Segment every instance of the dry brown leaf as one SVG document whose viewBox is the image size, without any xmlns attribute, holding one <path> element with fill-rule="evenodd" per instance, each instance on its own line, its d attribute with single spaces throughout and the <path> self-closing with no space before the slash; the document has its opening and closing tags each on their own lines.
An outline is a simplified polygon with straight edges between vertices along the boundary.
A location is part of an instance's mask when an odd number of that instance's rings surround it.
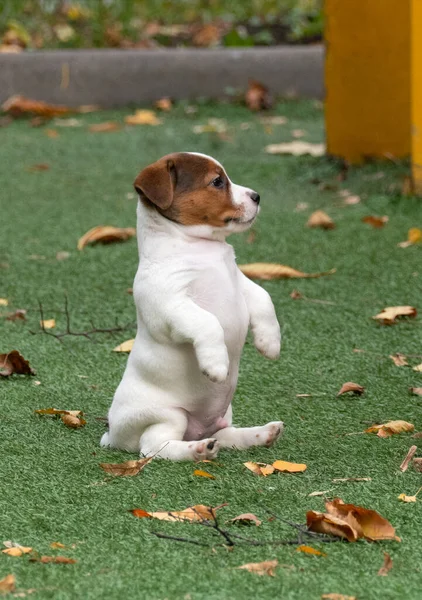
<svg viewBox="0 0 422 600">
<path fill-rule="evenodd" d="M 48 564 L 46 563 L 63 564 L 73 564 L 77 563 L 77 560 L 75 559 L 62 556 L 35 556 L 30 558 L 31 563 L 32 562 L 38 562 Z"/>
<path fill-rule="evenodd" d="M 414 425 L 405 421 L 401 420 L 397 420 L 393 421 L 390 421 L 386 423 L 378 425 L 374 425 L 369 428 L 365 430 L 365 433 L 377 433 L 377 436 L 384 438 L 392 436 L 390 435 L 406 432 L 414 431 Z"/>
<path fill-rule="evenodd" d="M 398 497 L 398 499 L 406 503 L 415 503 L 417 500 L 417 496 L 421 490 L 422 488 L 419 488 L 419 490 L 413 496 L 409 496 L 403 493 L 401 493 Z"/>
<path fill-rule="evenodd" d="M 274 570 L 278 565 L 278 559 L 273 560 L 265 561 L 258 563 L 248 563 L 234 568 L 237 569 L 246 570 L 246 571 L 260 575 L 264 575 L 273 576 L 275 575 Z"/>
<path fill-rule="evenodd" d="M 79 239 L 77 246 L 78 250 L 82 250 L 86 246 L 90 244 L 101 243 L 105 244 L 125 241 L 136 235 L 136 229 L 131 227 L 127 228 L 120 228 L 112 226 L 102 225 L 92 228 Z"/>
<path fill-rule="evenodd" d="M 75 417 L 82 416 L 83 412 L 79 410 L 65 410 L 52 408 L 49 408 L 45 409 L 40 409 L 33 411 L 37 414 L 44 415 L 70 415 Z"/>
<path fill-rule="evenodd" d="M 5 377 L 15 374 L 35 375 L 35 371 L 31 367 L 28 361 L 16 350 L 13 350 L 6 354 L 0 354 L 0 376 Z"/>
<path fill-rule="evenodd" d="M 409 464 L 417 450 L 417 446 L 416 445 L 412 445 L 409 449 L 409 450 L 406 456 L 402 462 L 400 466 L 400 470 L 403 472 L 407 471 Z"/>
<path fill-rule="evenodd" d="M 168 97 L 163 97 L 155 102 L 154 105 L 157 109 L 162 111 L 167 112 L 171 111 L 172 107 L 173 107 L 171 99 Z"/>
<path fill-rule="evenodd" d="M 414 458 L 412 463 L 416 471 L 417 470 L 418 472 L 422 472 L 422 458 Z"/>
<path fill-rule="evenodd" d="M 405 305 L 401 306 L 388 307 L 384 308 L 381 312 L 373 317 L 372 318 L 379 321 L 385 325 L 389 325 L 395 323 L 398 317 L 416 317 L 417 313 L 417 309 L 411 306 Z"/>
<path fill-rule="evenodd" d="M 46 118 L 51 118 L 68 114 L 75 111 L 67 107 L 63 106 L 52 105 L 45 102 L 33 100 L 20 95 L 15 95 L 6 100 L 1 107 L 3 111 L 10 114 L 14 117 L 18 117 L 30 115 L 40 116 Z"/>
<path fill-rule="evenodd" d="M 406 359 L 406 356 L 400 353 L 397 353 L 393 355 L 388 356 L 390 357 L 396 366 L 400 367 L 401 366 L 408 366 L 408 363 Z"/>
<path fill-rule="evenodd" d="M 154 126 L 162 124 L 162 120 L 158 119 L 154 111 L 148 110 L 136 110 L 135 114 L 126 116 L 124 120 L 126 124 L 133 125 L 150 125 Z"/>
<path fill-rule="evenodd" d="M 359 538 L 357 531 L 348 523 L 343 519 L 338 518 L 333 515 L 323 513 L 315 511 L 308 511 L 306 515 L 308 529 L 315 532 L 347 539 L 350 543 L 355 541 Z"/>
<path fill-rule="evenodd" d="M 317 157 L 324 156 L 326 149 L 325 144 L 321 143 L 316 144 L 302 141 L 294 141 L 286 143 L 272 144 L 265 146 L 265 152 L 271 154 L 288 154 L 296 156 L 300 156 L 308 154 Z"/>
<path fill-rule="evenodd" d="M 384 227 L 387 222 L 388 222 L 389 218 L 388 216 L 384 216 L 380 217 L 370 215 L 362 218 L 362 222 L 366 223 L 370 225 L 374 228 L 380 228 Z"/>
<path fill-rule="evenodd" d="M 110 132 L 114 132 L 120 130 L 121 128 L 120 124 L 114 121 L 108 121 L 101 123 L 93 124 L 88 127 L 88 131 L 94 133 Z"/>
<path fill-rule="evenodd" d="M 249 80 L 248 87 L 245 96 L 245 102 L 247 107 L 251 110 L 256 112 L 257 111 L 263 110 L 271 108 L 273 101 L 271 96 L 267 87 L 261 83 L 255 80 Z"/>
<path fill-rule="evenodd" d="M 18 545 L 14 545 L 14 546 L 5 549 L 1 551 L 4 554 L 14 557 L 20 557 L 25 554 L 32 552 L 32 547 L 26 547 Z"/>
<path fill-rule="evenodd" d="M 269 465 L 265 463 L 260 463 L 250 462 L 251 461 L 243 463 L 246 468 L 251 471 L 255 474 L 261 476 L 267 476 L 273 473 L 275 469 L 272 465 Z"/>
<path fill-rule="evenodd" d="M 40 163 L 29 166 L 26 170 L 30 172 L 45 171 L 49 170 L 50 167 L 49 164 L 45 163 Z"/>
<path fill-rule="evenodd" d="M 277 460 L 271 464 L 276 471 L 292 473 L 304 472 L 307 468 L 307 464 L 297 463 L 293 463 L 281 460 Z"/>
<path fill-rule="evenodd" d="M 193 473 L 194 476 L 202 477 L 211 479 L 215 479 L 215 476 L 205 471 L 199 469 L 195 469 Z"/>
<path fill-rule="evenodd" d="M 361 395 L 364 393 L 365 388 L 362 386 L 356 383 L 352 382 L 345 382 L 341 387 L 341 388 L 337 394 L 337 397 L 348 392 L 353 392 L 354 394 Z"/>
<path fill-rule="evenodd" d="M 135 339 L 130 339 L 120 344 L 113 349 L 114 352 L 125 352 L 129 353 L 132 349 L 134 344 Z"/>
<path fill-rule="evenodd" d="M 207 23 L 209 24 L 202 25 L 197 28 L 192 38 L 193 46 L 202 47 L 208 47 L 217 45 L 220 41 L 223 32 L 220 26 L 212 23 Z"/>
<path fill-rule="evenodd" d="M 408 236 L 407 240 L 399 243 L 397 245 L 402 248 L 405 248 L 418 243 L 422 242 L 422 229 L 418 228 L 410 228 L 408 232 Z"/>
<path fill-rule="evenodd" d="M 393 562 L 390 555 L 386 552 L 384 552 L 384 562 L 382 566 L 379 570 L 377 574 L 379 575 L 377 576 L 386 576 L 393 566 Z"/>
<path fill-rule="evenodd" d="M 40 322 L 40 326 L 45 329 L 51 329 L 55 327 L 56 326 L 56 322 L 54 318 L 53 319 L 41 320 Z"/>
<path fill-rule="evenodd" d="M 26 319 L 26 315 L 27 311 L 24 309 L 16 309 L 15 312 L 10 313 L 6 316 L 6 320 L 11 321 L 23 320 L 24 322 Z"/>
<path fill-rule="evenodd" d="M 418 395 L 422 396 L 422 387 L 410 387 L 409 389 L 412 394 L 414 395 Z"/>
<path fill-rule="evenodd" d="M 16 580 L 14 575 L 13 574 L 9 574 L 0 580 L 0 594 L 5 594 L 13 592 L 15 590 Z"/>
<path fill-rule="evenodd" d="M 70 414 L 61 414 L 61 419 L 63 422 L 67 427 L 76 429 L 77 428 L 83 427 L 86 423 L 85 419 L 74 416 Z"/>
<path fill-rule="evenodd" d="M 136 460 L 131 460 L 121 463 L 100 463 L 99 467 L 100 466 L 105 472 L 114 476 L 134 476 L 138 474 L 152 459 L 152 457 L 148 457 Z"/>
<path fill-rule="evenodd" d="M 321 596 L 321 600 L 356 600 L 358 599 L 354 596 L 349 596 L 341 594 L 335 593 L 330 593 L 326 594 L 322 594 Z"/>
<path fill-rule="evenodd" d="M 268 280 L 286 278 L 318 278 L 318 277 L 330 275 L 336 272 L 336 268 L 326 272 L 316 273 L 309 274 L 299 271 L 289 266 L 275 263 L 251 263 L 249 264 L 239 265 L 239 269 L 248 277 L 252 279 L 259 279 Z"/>
<path fill-rule="evenodd" d="M 5 298 L 0 298 L 0 306 L 8 306 L 8 304 L 9 304 L 7 299 Z"/>
<path fill-rule="evenodd" d="M 335 224 L 329 216 L 325 212 L 321 210 L 317 210 L 311 214 L 306 224 L 309 228 L 317 228 L 317 227 L 325 229 L 331 229 L 335 228 Z"/>
<path fill-rule="evenodd" d="M 59 542 L 52 542 L 50 545 L 51 548 L 54 549 L 64 549 L 65 547 L 65 545 Z"/>
<path fill-rule="evenodd" d="M 336 498 L 331 501 L 326 501 L 325 505 L 328 514 L 344 521 L 350 525 L 357 533 L 359 538 L 363 537 L 368 540 L 373 541 L 390 539 L 400 541 L 395 534 L 395 529 L 389 521 L 373 510 L 351 504 L 346 504 L 340 498 Z"/>
<path fill-rule="evenodd" d="M 296 552 L 301 552 L 307 554 L 326 557 L 328 555 L 327 554 L 312 547 L 305 545 L 301 545 L 296 548 Z"/>
<path fill-rule="evenodd" d="M 150 517 L 166 521 L 195 521 L 214 520 L 216 510 L 221 507 L 214 508 L 203 505 L 195 505 L 180 511 L 161 511 L 149 513 Z M 135 516 L 139 516 L 136 513 Z"/>
<path fill-rule="evenodd" d="M 421 363 L 418 365 L 413 367 L 413 370 L 417 372 L 422 372 L 422 363 Z"/>
<path fill-rule="evenodd" d="M 257 518 L 255 514 L 249 513 L 243 513 L 245 514 L 241 514 L 234 518 L 230 520 L 230 522 L 238 524 L 247 525 L 249 525 L 253 523 L 257 526 L 261 525 L 262 521 Z"/>
</svg>

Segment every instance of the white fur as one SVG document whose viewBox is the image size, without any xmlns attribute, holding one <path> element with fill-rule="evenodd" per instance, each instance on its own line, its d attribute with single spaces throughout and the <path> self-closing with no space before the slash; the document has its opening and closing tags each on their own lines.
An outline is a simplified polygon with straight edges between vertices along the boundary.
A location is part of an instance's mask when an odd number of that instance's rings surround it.
<svg viewBox="0 0 422 600">
<path fill-rule="evenodd" d="M 133 288 L 138 324 L 136 338 L 121 382 L 116 391 L 109 413 L 109 432 L 104 434 L 101 441 L 102 445 L 174 460 L 197 460 L 214 457 L 220 447 L 247 448 L 254 445 L 269 445 L 277 439 L 284 425 L 279 421 L 258 427 L 236 429 L 232 425 L 231 401 L 236 388 L 240 358 L 249 324 L 252 330 L 256 347 L 268 358 L 277 359 L 280 349 L 280 331 L 272 302 L 267 292 L 244 276 L 236 266 L 233 248 L 225 242 L 225 237 L 235 231 L 246 229 L 258 213 L 257 206 L 247 193 L 252 190 L 231 183 L 233 202 L 244 207 L 242 222 L 232 223 L 223 228 L 213 228 L 207 225 L 184 226 L 171 221 L 139 202 L 137 212 L 137 232 L 140 261 Z"/>
</svg>

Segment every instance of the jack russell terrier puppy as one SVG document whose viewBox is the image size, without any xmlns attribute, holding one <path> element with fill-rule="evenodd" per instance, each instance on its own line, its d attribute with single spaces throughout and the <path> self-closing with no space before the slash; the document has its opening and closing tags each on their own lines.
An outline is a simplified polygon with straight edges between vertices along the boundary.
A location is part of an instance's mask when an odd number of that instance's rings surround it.
<svg viewBox="0 0 422 600">
<path fill-rule="evenodd" d="M 137 235 L 140 259 L 133 290 L 137 314 L 137 334 L 122 380 L 116 391 L 109 413 L 109 431 L 102 436 L 101 445 L 173 460 L 199 460 L 215 458 L 220 447 L 244 449 L 254 446 L 271 446 L 283 431 L 283 422 L 277 421 L 258 427 L 237 428 L 232 426 L 232 400 L 237 384 L 240 359 L 249 325 L 252 331 L 256 348 L 267 358 L 277 359 L 280 351 L 280 330 L 271 298 L 265 290 L 248 279 L 237 267 L 233 248 L 224 241 L 229 234 L 246 231 L 258 216 L 260 196 L 256 191 L 232 183 L 221 164 L 204 154 L 180 152 L 168 155 L 142 170 L 133 183 L 140 199 L 137 209 Z"/>
</svg>

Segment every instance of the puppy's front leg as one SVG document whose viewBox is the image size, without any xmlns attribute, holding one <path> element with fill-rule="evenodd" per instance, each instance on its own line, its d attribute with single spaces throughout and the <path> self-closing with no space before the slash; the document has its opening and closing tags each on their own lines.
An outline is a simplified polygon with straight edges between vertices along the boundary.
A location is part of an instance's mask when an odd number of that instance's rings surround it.
<svg viewBox="0 0 422 600">
<path fill-rule="evenodd" d="M 259 352 L 268 358 L 274 360 L 279 357 L 281 339 L 280 328 L 272 301 L 270 296 L 264 289 L 253 282 L 239 271 L 242 284 L 242 289 L 249 313 L 251 330 L 254 338 L 254 343 Z"/>
<path fill-rule="evenodd" d="M 201 308 L 187 296 L 178 299 L 170 308 L 170 324 L 171 338 L 178 343 L 192 343 L 194 347 L 201 372 L 214 382 L 222 383 L 227 379 L 229 368 L 229 357 L 224 338 L 224 331 L 217 318 L 211 313 Z"/>
</svg>

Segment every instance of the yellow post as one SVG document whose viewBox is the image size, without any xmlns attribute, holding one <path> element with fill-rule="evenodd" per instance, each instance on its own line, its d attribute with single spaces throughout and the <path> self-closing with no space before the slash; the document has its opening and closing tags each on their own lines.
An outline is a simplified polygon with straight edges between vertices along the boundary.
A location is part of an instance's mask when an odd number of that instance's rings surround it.
<svg viewBox="0 0 422 600">
<path fill-rule="evenodd" d="M 412 89 L 412 170 L 414 189 L 415 193 L 422 195 L 422 0 L 412 0 L 412 12 L 411 16 L 412 26 L 411 65 Z"/>
<path fill-rule="evenodd" d="M 413 35 L 413 45 L 414 59 L 412 76 L 420 82 L 414 89 L 414 123 L 419 129 L 420 135 L 414 134 L 413 149 L 419 151 L 415 170 L 419 170 L 419 182 L 422 179 L 422 0 L 325 0 L 326 24 L 326 132 L 328 153 L 340 156 L 353 163 L 359 162 L 367 156 L 383 157 L 390 156 L 400 157 L 408 155 L 411 150 L 411 5 L 413 1 L 413 29 L 418 29 L 419 35 Z"/>
</svg>

